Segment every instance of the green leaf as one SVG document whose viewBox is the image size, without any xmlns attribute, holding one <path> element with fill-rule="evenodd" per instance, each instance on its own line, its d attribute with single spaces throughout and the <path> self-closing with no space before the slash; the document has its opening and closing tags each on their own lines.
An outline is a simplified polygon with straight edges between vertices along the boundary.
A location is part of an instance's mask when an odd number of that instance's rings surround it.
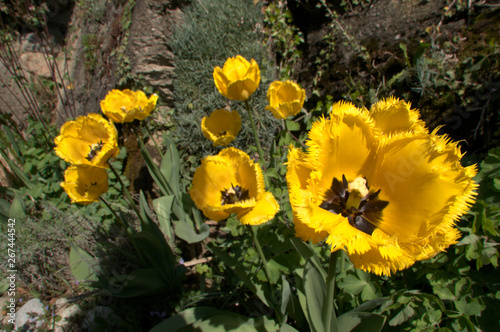
<svg viewBox="0 0 500 332">
<path fill-rule="evenodd" d="M 470 316 L 479 315 L 486 307 L 478 298 L 474 298 L 469 295 L 468 295 L 459 299 L 454 302 L 457 309 L 464 314 Z"/>
<path fill-rule="evenodd" d="M 171 239 L 173 235 L 170 217 L 172 210 L 172 205 L 175 198 L 173 195 L 166 195 L 168 196 L 163 196 L 153 200 L 153 206 L 156 213 L 158 219 L 159 227 L 163 234 L 169 239 Z"/>
<path fill-rule="evenodd" d="M 342 315 L 337 318 L 338 327 L 338 331 L 347 332 L 351 331 L 362 332 L 377 332 L 381 331 L 385 323 L 386 317 L 378 314 L 356 311 L 351 311 Z"/>
<path fill-rule="evenodd" d="M 69 256 L 70 268 L 72 273 L 76 280 L 80 282 L 91 281 L 97 281 L 96 273 L 99 269 L 99 265 L 98 261 L 89 254 L 72 243 Z"/>
<path fill-rule="evenodd" d="M 296 131 L 300 130 L 300 124 L 297 123 L 291 120 L 286 120 L 286 128 L 290 131 Z"/>
<path fill-rule="evenodd" d="M 279 332 L 300 332 L 291 326 L 287 324 L 283 324 L 280 329 Z"/>
<path fill-rule="evenodd" d="M 213 315 L 221 310 L 211 307 L 198 306 L 200 307 L 196 307 L 187 309 L 180 312 L 176 315 L 169 318 L 152 328 L 149 332 L 160 332 L 169 331 L 174 332 L 184 327 L 188 326 L 192 324 L 198 320 L 202 320 L 206 317 Z"/>
<path fill-rule="evenodd" d="M 396 326 L 401 324 L 405 322 L 410 318 L 416 313 L 414 309 L 408 304 L 401 310 L 389 321 L 389 325 L 392 326 Z"/>
<path fill-rule="evenodd" d="M 279 323 L 282 323 L 286 321 L 286 316 L 288 304 L 290 300 L 291 296 L 291 291 L 290 286 L 285 276 L 286 275 L 282 275 L 282 290 L 281 294 L 280 313 L 282 318 L 283 316 L 283 321 Z"/>
<path fill-rule="evenodd" d="M 186 222 L 179 221 L 175 223 L 175 234 L 180 238 L 190 244 L 197 243 L 202 241 L 208 237 L 210 233 L 210 227 L 206 224 L 201 225 L 198 233 Z"/>
<path fill-rule="evenodd" d="M 309 259 L 304 268 L 304 273 L 303 277 L 304 285 L 304 292 L 307 305 L 307 315 L 309 323 L 313 331 L 327 331 L 326 327 L 323 325 L 322 316 L 321 314 L 326 295 L 326 285 L 324 279 Z"/>
<path fill-rule="evenodd" d="M 224 332 L 228 331 L 245 332 L 267 332 L 265 331 L 273 332 L 278 330 L 279 326 L 274 321 L 270 320 L 264 316 L 257 318 L 250 318 L 242 315 L 227 311 L 220 311 L 219 314 L 208 317 L 201 321 L 197 321 L 192 324 L 193 329 L 190 331 L 211 332 Z"/>
<path fill-rule="evenodd" d="M 263 303 L 269 306 L 268 301 L 262 289 L 255 284 L 250 277 L 246 272 L 246 269 L 233 258 L 228 254 L 224 251 L 218 248 L 209 242 L 208 247 L 217 258 L 223 261 L 225 265 L 229 267 L 239 278 L 247 288 L 259 297 Z"/>
<path fill-rule="evenodd" d="M 159 272 L 155 269 L 139 269 L 127 274 L 114 276 L 107 279 L 105 289 L 109 291 L 113 297 L 128 298 L 154 294 L 156 295 L 169 289 L 169 286 Z"/>
<path fill-rule="evenodd" d="M 167 146 L 167 151 L 163 157 L 161 163 L 160 170 L 163 175 L 170 185 L 173 192 L 177 197 L 180 192 L 179 186 L 180 184 L 180 159 L 177 148 L 171 139 L 168 137 L 166 138 Z"/>
<path fill-rule="evenodd" d="M 324 270 L 320 261 L 316 253 L 311 247 L 311 246 L 300 239 L 295 237 L 294 237 L 290 239 L 293 245 L 305 261 L 309 260 L 310 258 L 312 264 L 314 264 L 316 268 L 320 273 L 324 281 L 326 279 L 327 275 L 326 271 Z"/>
<path fill-rule="evenodd" d="M 170 247 L 166 242 L 161 234 L 154 234 L 146 231 L 142 231 L 134 234 L 130 237 L 142 255 L 146 259 L 145 266 L 155 268 L 171 286 L 173 290 L 179 283 L 179 278 L 176 261 L 173 253 Z"/>
<path fill-rule="evenodd" d="M 26 215 L 25 211 L 26 207 L 23 201 L 17 197 L 14 197 L 14 198 L 11 204 L 9 212 L 10 218 L 14 218 L 25 219 Z"/>
</svg>

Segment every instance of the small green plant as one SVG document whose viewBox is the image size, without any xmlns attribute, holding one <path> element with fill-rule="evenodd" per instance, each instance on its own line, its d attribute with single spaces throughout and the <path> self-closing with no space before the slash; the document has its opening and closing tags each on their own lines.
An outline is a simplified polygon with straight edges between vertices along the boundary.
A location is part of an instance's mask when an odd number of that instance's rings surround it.
<svg viewBox="0 0 500 332">
<path fill-rule="evenodd" d="M 98 38 L 96 34 L 84 34 L 82 37 L 82 43 L 84 50 L 85 61 L 84 62 L 86 70 L 91 74 L 93 74 L 97 64 L 98 60 L 97 55 L 98 57 L 97 51 L 99 47 L 99 42 Z"/>
</svg>

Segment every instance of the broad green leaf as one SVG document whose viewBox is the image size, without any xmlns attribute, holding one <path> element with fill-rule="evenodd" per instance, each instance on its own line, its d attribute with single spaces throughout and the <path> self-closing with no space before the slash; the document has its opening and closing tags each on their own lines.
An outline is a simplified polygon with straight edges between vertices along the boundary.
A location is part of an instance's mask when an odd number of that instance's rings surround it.
<svg viewBox="0 0 500 332">
<path fill-rule="evenodd" d="M 15 218 L 24 219 L 26 218 L 25 207 L 26 209 L 24 202 L 20 199 L 18 197 L 14 197 L 14 198 L 11 204 L 9 212 L 10 218 Z"/>
<path fill-rule="evenodd" d="M 327 274 L 325 270 L 324 270 L 320 261 L 316 253 L 311 247 L 311 246 L 300 239 L 294 237 L 290 239 L 293 245 L 301 256 L 306 261 L 310 259 L 312 264 L 314 264 L 316 268 L 320 273 L 324 281 L 326 278 Z"/>
<path fill-rule="evenodd" d="M 174 195 L 178 196 L 180 192 L 179 186 L 180 184 L 180 159 L 177 148 L 171 139 L 168 137 L 166 138 L 167 144 L 167 151 L 163 157 L 161 163 L 160 170 L 163 175 L 168 182 L 172 190 Z"/>
<path fill-rule="evenodd" d="M 466 315 L 472 316 L 480 314 L 486 307 L 478 298 L 474 298 L 469 295 L 467 295 L 455 301 L 454 302 L 457 309 L 461 312 Z"/>
<path fill-rule="evenodd" d="M 280 313 L 282 318 L 283 316 L 283 322 L 286 321 L 286 316 L 288 304 L 290 300 L 291 296 L 291 291 L 290 286 L 285 276 L 286 275 L 282 275 L 282 290 L 281 294 Z"/>
<path fill-rule="evenodd" d="M 89 254 L 72 243 L 69 256 L 70 268 L 72 273 L 76 280 L 80 282 L 91 281 L 97 281 L 96 273 L 99 269 L 99 265 L 98 261 Z"/>
<path fill-rule="evenodd" d="M 202 241 L 208 237 L 210 233 L 210 227 L 206 224 L 202 224 L 200 227 L 200 233 L 197 233 L 193 228 L 193 227 L 186 222 L 179 221 L 175 223 L 175 234 L 180 238 L 190 244 L 197 243 Z"/>
<path fill-rule="evenodd" d="M 227 266 L 236 274 L 246 287 L 260 298 L 263 303 L 269 306 L 268 301 L 264 293 L 262 288 L 258 287 L 251 279 L 249 275 L 246 274 L 246 269 L 233 258 L 228 254 L 224 251 L 218 248 L 212 244 L 208 244 L 208 247 L 218 259 L 222 260 L 226 266 Z"/>
<path fill-rule="evenodd" d="M 180 312 L 176 315 L 169 318 L 152 328 L 149 332 L 160 332 L 169 331 L 174 332 L 180 329 L 190 325 L 199 320 L 203 320 L 205 317 L 213 315 L 219 312 L 220 310 L 215 308 L 209 307 L 201 306 L 187 309 Z"/>
<path fill-rule="evenodd" d="M 168 196 L 163 196 L 153 200 L 153 206 L 156 213 L 158 219 L 159 227 L 163 234 L 169 239 L 171 239 L 173 235 L 172 231 L 172 227 L 170 217 L 172 210 L 172 206 L 174 199 L 175 199 L 173 195 L 166 195 Z"/>
<path fill-rule="evenodd" d="M 300 332 L 291 326 L 287 324 L 283 324 L 280 329 L 279 332 Z"/>
<path fill-rule="evenodd" d="M 290 131 L 295 131 L 300 130 L 300 124 L 297 123 L 291 120 L 285 120 L 286 122 L 286 128 Z"/>
<path fill-rule="evenodd" d="M 365 312 L 355 311 L 351 311 L 342 315 L 337 318 L 338 327 L 338 331 L 347 332 L 351 331 L 362 332 L 377 332 L 381 331 L 385 323 L 386 317 L 378 314 Z"/>
<path fill-rule="evenodd" d="M 351 294 L 356 295 L 362 292 L 365 287 L 367 286 L 367 282 L 363 280 L 360 280 L 357 275 L 349 274 L 344 278 L 338 282 L 338 286 L 342 289 L 344 289 L 347 293 Z"/>
<path fill-rule="evenodd" d="M 326 295 L 326 285 L 324 279 L 315 267 L 315 265 L 308 260 L 304 268 L 304 274 L 303 278 L 304 284 L 304 292 L 307 305 L 307 312 L 308 320 L 313 331 L 327 331 L 326 327 L 323 324 L 322 317 L 321 315 Z"/>
<path fill-rule="evenodd" d="M 190 331 L 211 332 L 224 332 L 228 331 L 245 332 L 267 332 L 265 331 L 273 332 L 278 330 L 279 326 L 273 321 L 265 317 L 265 316 L 257 318 L 251 318 L 231 312 L 221 310 L 219 314 L 208 317 L 202 320 L 198 320 L 192 324 L 193 329 Z"/>
<path fill-rule="evenodd" d="M 155 234 L 143 231 L 132 235 L 131 238 L 137 248 L 146 260 L 145 265 L 148 267 L 153 267 L 164 277 L 165 281 L 170 282 L 173 289 L 179 281 L 177 278 L 177 264 L 173 253 L 170 247 L 166 242 L 161 234 Z"/>
<path fill-rule="evenodd" d="M 106 279 L 106 290 L 110 292 L 113 296 L 121 298 L 128 298 L 155 294 L 156 295 L 161 292 L 168 291 L 169 286 L 164 279 L 156 269 L 138 269 L 129 274 L 117 275 Z"/>
<path fill-rule="evenodd" d="M 397 326 L 405 322 L 410 318 L 416 313 L 414 309 L 410 305 L 406 305 L 403 309 L 398 312 L 389 322 L 390 327 L 391 326 Z"/>
</svg>

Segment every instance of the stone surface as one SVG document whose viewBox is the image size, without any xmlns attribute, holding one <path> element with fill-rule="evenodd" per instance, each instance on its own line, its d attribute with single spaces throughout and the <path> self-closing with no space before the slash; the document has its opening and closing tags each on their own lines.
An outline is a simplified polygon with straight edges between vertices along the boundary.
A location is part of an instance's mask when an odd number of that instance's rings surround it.
<svg viewBox="0 0 500 332">
<path fill-rule="evenodd" d="M 56 309 L 58 306 L 58 300 L 61 308 L 57 310 L 56 315 L 62 318 L 55 323 L 55 327 L 54 332 L 62 332 L 74 330 L 73 320 L 74 320 L 81 314 L 82 310 L 77 304 L 73 304 L 69 305 L 66 299 L 58 299 L 56 302 Z"/>
<path fill-rule="evenodd" d="M 132 74 L 144 77 L 148 85 L 152 86 L 154 90 L 160 97 L 163 102 L 169 104 L 173 102 L 172 90 L 173 88 L 172 81 L 174 65 L 174 55 L 168 46 L 169 36 L 171 36 L 173 27 L 180 21 L 181 11 L 177 8 L 166 8 L 165 1 L 159 0 L 154 0 L 150 1 L 137 1 L 133 12 L 130 39 L 127 49 L 127 54 L 129 55 L 132 67 Z"/>
<path fill-rule="evenodd" d="M 44 315 L 45 311 L 44 307 L 42 303 L 39 299 L 31 299 L 22 306 L 16 313 L 16 325 L 15 329 L 18 331 L 35 331 L 43 326 L 44 320 L 40 318 Z"/>
<path fill-rule="evenodd" d="M 102 325 L 97 321 L 96 323 L 96 318 L 100 318 L 103 320 L 108 322 L 111 321 L 114 315 L 112 309 L 106 306 L 98 306 L 88 311 L 82 323 L 82 331 L 91 331 L 102 330 L 98 328 Z"/>
</svg>

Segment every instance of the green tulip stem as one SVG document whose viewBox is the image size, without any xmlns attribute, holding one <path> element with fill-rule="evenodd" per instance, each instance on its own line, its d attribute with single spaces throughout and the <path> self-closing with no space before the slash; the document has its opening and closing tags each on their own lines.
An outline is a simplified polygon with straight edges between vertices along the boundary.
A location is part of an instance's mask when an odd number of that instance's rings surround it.
<svg viewBox="0 0 500 332">
<path fill-rule="evenodd" d="M 130 239 L 130 234 L 129 230 L 131 230 L 131 227 L 121 218 L 120 218 L 116 212 L 111 206 L 104 198 L 100 197 L 100 199 L 108 208 L 112 213 L 116 220 L 118 220 L 119 223 L 121 227 L 122 227 L 129 237 Z"/>
<path fill-rule="evenodd" d="M 163 154 L 161 150 L 156 141 L 157 140 L 154 140 L 153 136 L 146 121 L 142 121 L 144 122 L 144 126 L 146 129 L 148 133 L 150 138 L 153 142 L 160 156 L 163 156 Z"/>
<path fill-rule="evenodd" d="M 252 112 L 252 110 L 248 101 L 246 99 L 245 103 L 247 111 L 250 121 L 254 136 L 258 153 L 259 155 L 259 162 L 263 163 L 264 159 L 264 154 L 262 149 L 257 131 L 253 117 Z"/>
<path fill-rule="evenodd" d="M 130 193 L 123 182 L 121 178 L 117 172 L 111 164 L 110 162 L 109 164 L 110 168 L 113 173 L 119 182 L 121 186 L 122 190 L 132 207 L 134 211 L 140 220 L 142 224 L 146 224 L 145 223 L 139 211 L 136 206 L 134 201 Z"/>
<path fill-rule="evenodd" d="M 329 263 L 328 276 L 327 274 L 326 283 L 327 290 L 322 311 L 322 317 L 323 325 L 327 331 L 331 331 L 332 320 L 335 315 L 333 307 L 334 292 L 335 286 L 336 273 L 336 269 L 338 254 L 338 250 L 331 253 Z"/>
<path fill-rule="evenodd" d="M 247 225 L 247 227 L 252 237 L 254 243 L 263 265 L 264 271 L 269 282 L 271 282 L 271 276 L 270 271 L 268 267 L 267 260 L 264 255 L 262 248 L 254 230 L 252 226 L 251 225 Z"/>
</svg>

